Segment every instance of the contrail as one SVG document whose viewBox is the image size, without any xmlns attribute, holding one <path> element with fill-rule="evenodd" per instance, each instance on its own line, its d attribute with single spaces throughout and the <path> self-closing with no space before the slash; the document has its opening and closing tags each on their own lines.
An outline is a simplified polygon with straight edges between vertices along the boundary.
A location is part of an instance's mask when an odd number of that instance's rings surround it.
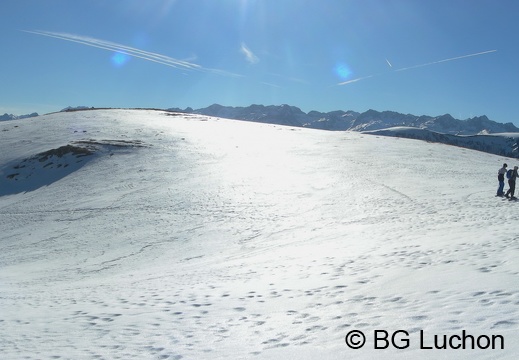
<svg viewBox="0 0 519 360">
<path fill-rule="evenodd" d="M 344 85 L 360 81 L 366 79 L 371 78 L 382 74 L 377 74 L 379 75 L 371 75 L 354 79 L 339 83 L 338 85 Z"/>
<path fill-rule="evenodd" d="M 495 52 L 498 50 L 489 50 L 487 51 L 481 52 L 473 54 L 466 55 L 450 58 L 437 61 L 409 67 L 398 69 L 394 71 L 402 71 L 417 68 L 431 65 L 440 63 L 445 62 L 461 59 L 486 54 Z"/>
<path fill-rule="evenodd" d="M 387 58 L 385 59 L 390 68 L 394 67 L 392 65 Z"/>
<path fill-rule="evenodd" d="M 156 53 L 150 52 L 116 43 L 85 36 L 63 33 L 43 31 L 38 31 L 20 30 L 28 33 L 40 35 L 81 44 L 110 51 L 114 51 L 138 58 L 174 68 L 180 68 L 188 70 L 202 71 L 231 76 L 241 76 L 239 75 L 230 73 L 222 70 L 214 69 L 208 69 L 196 64 L 186 61 L 180 60 Z"/>
<path fill-rule="evenodd" d="M 418 68 L 436 64 L 451 61 L 457 60 L 470 57 L 482 55 L 497 52 L 497 50 L 489 50 L 486 51 L 455 57 L 417 65 L 412 66 L 393 70 L 390 72 L 398 72 Z M 376 74 L 358 78 L 342 82 L 337 84 L 338 86 L 345 85 L 366 79 L 382 75 L 387 73 L 379 73 L 381 74 Z M 386 58 L 386 61 L 391 68 L 392 66 Z"/>
</svg>

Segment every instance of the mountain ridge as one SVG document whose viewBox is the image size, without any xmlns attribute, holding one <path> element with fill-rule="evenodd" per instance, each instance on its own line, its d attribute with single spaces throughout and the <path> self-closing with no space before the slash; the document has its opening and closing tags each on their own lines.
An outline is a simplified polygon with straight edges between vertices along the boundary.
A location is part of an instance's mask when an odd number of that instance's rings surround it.
<svg viewBox="0 0 519 360">
<path fill-rule="evenodd" d="M 4 113 L 3 115 L 0 115 L 0 121 L 7 121 L 12 120 L 23 119 L 27 118 L 36 117 L 40 115 L 34 111 L 33 113 L 24 115 L 16 115 Z"/>
<path fill-rule="evenodd" d="M 334 131 L 371 131 L 403 126 L 424 129 L 436 132 L 454 135 L 472 135 L 519 132 L 519 128 L 512 123 L 501 123 L 491 120 L 485 115 L 477 116 L 463 120 L 457 119 L 447 113 L 439 116 L 405 114 L 390 110 L 380 111 L 370 109 L 364 112 L 359 112 L 351 110 L 337 110 L 326 112 L 312 110 L 307 113 L 295 106 L 285 104 L 279 105 L 266 105 L 254 104 L 244 107 L 224 106 L 216 103 L 204 108 L 194 109 L 190 107 L 184 109 L 172 107 L 164 110 L 240 120 Z M 0 116 L 0 121 L 21 119 L 40 116 L 35 112 L 30 114 L 22 115 L 5 114 Z M 94 107 L 81 106 L 75 107 L 68 106 L 60 111 L 62 112 L 94 109 Z"/>
<path fill-rule="evenodd" d="M 327 112 L 312 111 L 305 113 L 298 107 L 285 104 L 281 105 L 259 105 L 255 104 L 245 107 L 236 107 L 214 104 L 205 108 L 193 109 L 189 107 L 185 109 L 171 108 L 166 110 L 241 120 L 311 128 L 335 131 L 372 131 L 399 126 L 414 127 L 452 135 L 470 135 L 519 132 L 519 128 L 511 123 L 499 123 L 489 119 L 486 115 L 478 116 L 462 120 L 456 119 L 449 114 L 436 116 L 405 114 L 393 111 L 379 111 L 371 109 L 361 113 L 351 110 L 338 110 Z"/>
</svg>

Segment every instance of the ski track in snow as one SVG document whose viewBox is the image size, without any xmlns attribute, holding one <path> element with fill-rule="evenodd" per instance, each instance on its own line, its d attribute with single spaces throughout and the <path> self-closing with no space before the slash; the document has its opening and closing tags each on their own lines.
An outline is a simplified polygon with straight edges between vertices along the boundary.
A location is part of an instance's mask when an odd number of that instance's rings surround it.
<svg viewBox="0 0 519 360">
<path fill-rule="evenodd" d="M 494 176 L 503 161 L 513 164 L 515 160 L 436 144 L 350 133 L 336 133 L 225 120 L 193 115 L 168 116 L 156 111 L 111 110 L 57 114 L 0 125 L 2 137 L 0 163 L 9 164 L 75 141 L 108 139 L 134 141 L 147 145 L 114 153 L 100 152 L 85 165 L 50 183 L 31 185 L 31 192 L 11 192 L 0 199 L 0 351 L 7 359 L 215 359 L 324 358 L 328 359 L 413 358 L 514 358 L 519 348 L 515 343 L 519 326 L 518 237 L 514 232 L 518 204 L 493 197 L 497 183 Z M 416 337 L 420 330 L 433 334 L 458 334 L 464 329 L 473 334 L 505 334 L 506 350 L 417 350 Z M 344 336 L 353 328 L 369 333 L 377 329 L 409 331 L 413 345 L 407 350 L 374 350 L 372 338 L 362 350 L 347 349 Z M 3 175 L 0 186 L 9 186 Z"/>
</svg>

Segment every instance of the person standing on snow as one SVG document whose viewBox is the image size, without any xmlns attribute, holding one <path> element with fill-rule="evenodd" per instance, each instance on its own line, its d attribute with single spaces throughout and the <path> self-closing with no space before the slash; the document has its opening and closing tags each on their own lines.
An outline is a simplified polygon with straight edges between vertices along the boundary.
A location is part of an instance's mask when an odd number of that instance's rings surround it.
<svg viewBox="0 0 519 360">
<path fill-rule="evenodd" d="M 514 168 L 510 177 L 508 181 L 510 188 L 505 195 L 505 197 L 509 197 L 508 195 L 510 194 L 510 200 L 514 200 L 518 199 L 514 196 L 515 190 L 516 179 L 519 175 L 518 174 L 518 166 L 514 166 Z"/>
<path fill-rule="evenodd" d="M 504 184 L 505 176 L 507 169 L 507 165 L 508 164 L 504 163 L 502 169 L 501 167 L 498 171 L 498 179 L 499 185 L 496 196 L 502 197 L 504 194 Z"/>
</svg>

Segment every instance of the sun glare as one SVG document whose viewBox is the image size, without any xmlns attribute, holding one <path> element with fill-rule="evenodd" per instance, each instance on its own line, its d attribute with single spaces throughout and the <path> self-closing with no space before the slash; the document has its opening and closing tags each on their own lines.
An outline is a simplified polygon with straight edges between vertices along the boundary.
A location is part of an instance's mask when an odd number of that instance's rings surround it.
<svg viewBox="0 0 519 360">
<path fill-rule="evenodd" d="M 352 72 L 349 67 L 345 63 L 339 62 L 339 64 L 338 62 L 334 68 L 335 75 L 336 74 L 341 80 L 345 80 L 349 79 L 352 74 Z"/>
<path fill-rule="evenodd" d="M 112 55 L 111 59 L 112 63 L 115 67 L 121 67 L 123 66 L 129 61 L 130 57 L 130 56 L 124 53 L 120 52 L 116 52 Z"/>
</svg>

